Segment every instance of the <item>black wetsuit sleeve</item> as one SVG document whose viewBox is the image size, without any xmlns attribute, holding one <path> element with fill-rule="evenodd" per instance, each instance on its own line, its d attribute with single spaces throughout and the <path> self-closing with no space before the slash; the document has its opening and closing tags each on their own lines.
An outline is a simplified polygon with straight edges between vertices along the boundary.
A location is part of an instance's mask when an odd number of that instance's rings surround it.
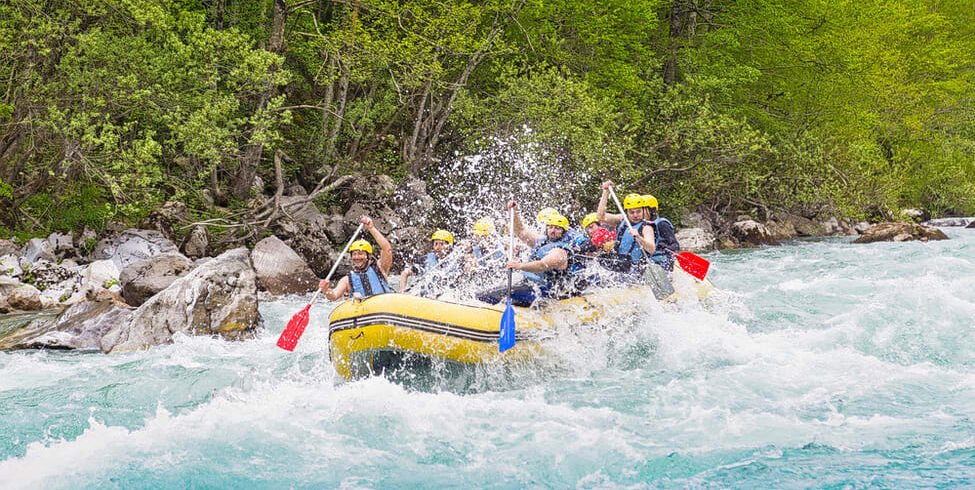
<svg viewBox="0 0 975 490">
<path fill-rule="evenodd" d="M 586 239 L 581 245 L 580 244 L 576 253 L 583 254 L 590 254 L 596 250 L 596 246 L 593 244 L 592 240 Z"/>
<path fill-rule="evenodd" d="M 661 222 L 656 228 L 656 232 L 660 234 L 661 238 L 661 244 L 664 248 L 673 252 L 677 252 L 680 250 L 680 246 L 676 237 L 675 231 L 672 225 L 667 222 Z"/>
</svg>

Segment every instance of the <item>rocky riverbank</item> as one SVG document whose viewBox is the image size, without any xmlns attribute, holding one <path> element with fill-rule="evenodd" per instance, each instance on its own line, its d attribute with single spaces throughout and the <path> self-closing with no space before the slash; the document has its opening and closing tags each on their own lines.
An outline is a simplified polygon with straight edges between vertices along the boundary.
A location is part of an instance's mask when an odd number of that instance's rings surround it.
<svg viewBox="0 0 975 490">
<path fill-rule="evenodd" d="M 367 213 L 395 246 L 399 267 L 411 252 L 424 250 L 432 227 L 425 223 L 435 207 L 423 181 L 411 180 L 398 186 L 386 176 L 353 177 L 341 197 L 349 206 L 334 205 L 322 211 L 297 185 L 280 197 L 284 217 L 275 222 L 269 235 L 252 245 L 222 250 L 212 244 L 206 224 L 190 222 L 181 203 L 167 203 L 140 224 L 141 228 L 111 229 L 98 235 L 88 230 L 75 235 L 60 233 L 19 243 L 0 239 L 0 349 L 46 348 L 99 350 L 106 353 L 138 349 L 171 341 L 174 334 L 211 335 L 233 340 L 249 338 L 263 325 L 258 309 L 258 291 L 274 295 L 311 292 L 335 261 L 338 251 L 351 235 L 360 216 Z M 948 218 L 921 225 L 910 220 L 880 223 L 852 223 L 831 216 L 824 219 L 782 213 L 763 220 L 747 215 L 724 217 L 695 212 L 681 216 L 677 235 L 685 251 L 704 252 L 719 249 L 774 245 L 793 238 L 837 235 L 857 236 L 856 242 L 946 239 L 935 226 L 973 226 L 972 218 Z M 468 233 L 459 227 L 453 230 L 460 238 Z"/>
</svg>

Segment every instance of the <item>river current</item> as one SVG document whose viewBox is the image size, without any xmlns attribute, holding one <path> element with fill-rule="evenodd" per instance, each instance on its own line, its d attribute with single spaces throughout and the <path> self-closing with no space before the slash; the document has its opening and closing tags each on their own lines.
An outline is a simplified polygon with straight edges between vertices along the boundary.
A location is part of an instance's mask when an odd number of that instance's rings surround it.
<svg viewBox="0 0 975 490">
<path fill-rule="evenodd" d="M 947 228 L 948 241 L 853 245 L 848 238 L 793 242 L 780 247 L 706 254 L 717 291 L 706 301 L 663 306 L 652 300 L 633 306 L 630 320 L 561 337 L 551 342 L 552 358 L 540 363 L 472 373 L 475 379 L 459 383 L 435 369 L 404 381 L 381 377 L 338 383 L 328 361 L 325 326 L 329 303 L 315 305 L 308 329 L 294 354 L 274 346 L 284 324 L 309 298 L 288 298 L 262 303 L 266 329 L 256 340 L 235 343 L 209 338 L 178 337 L 173 344 L 121 355 L 52 351 L 0 352 L 0 488 L 881 488 L 947 488 L 975 486 L 975 230 Z"/>
</svg>

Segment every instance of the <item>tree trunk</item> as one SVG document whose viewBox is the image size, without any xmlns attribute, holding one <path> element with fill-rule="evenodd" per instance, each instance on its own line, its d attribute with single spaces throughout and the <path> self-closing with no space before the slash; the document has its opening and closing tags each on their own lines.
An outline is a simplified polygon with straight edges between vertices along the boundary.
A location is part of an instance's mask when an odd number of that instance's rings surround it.
<svg viewBox="0 0 975 490">
<path fill-rule="evenodd" d="M 245 145 L 239 168 L 232 191 L 234 197 L 244 200 L 249 197 L 249 192 L 257 172 L 263 152 L 263 143 Z M 277 54 L 281 54 L 285 51 L 284 38 L 284 29 L 288 11 L 285 0 L 274 0 L 271 32 L 268 45 L 268 51 Z M 255 108 L 255 112 L 259 112 L 265 109 L 268 103 L 277 94 L 277 88 L 270 81 L 265 90 L 261 95 Z M 270 70 L 278 69 L 272 66 Z"/>
<path fill-rule="evenodd" d="M 667 53 L 663 68 L 663 80 L 666 86 L 674 86 L 679 80 L 680 76 L 678 63 L 679 51 L 692 36 L 695 30 L 695 13 L 694 6 L 689 4 L 692 0 L 674 0 L 671 5 L 669 20 L 669 36 Z"/>
</svg>

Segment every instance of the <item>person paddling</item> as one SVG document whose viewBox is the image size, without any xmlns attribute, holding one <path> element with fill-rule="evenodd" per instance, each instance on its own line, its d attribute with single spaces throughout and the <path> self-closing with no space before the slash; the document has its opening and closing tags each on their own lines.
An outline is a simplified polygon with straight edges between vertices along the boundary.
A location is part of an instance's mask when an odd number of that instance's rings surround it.
<svg viewBox="0 0 975 490">
<path fill-rule="evenodd" d="M 454 243 L 454 235 L 445 229 L 438 229 L 431 236 L 431 251 L 426 254 L 421 261 L 418 261 L 404 268 L 400 275 L 400 293 L 405 292 L 408 288 L 409 278 L 414 275 L 425 275 L 433 271 L 438 268 L 438 264 L 446 259 L 452 248 Z"/>
<path fill-rule="evenodd" d="M 651 260 L 665 270 L 669 272 L 673 270 L 674 260 L 674 254 L 680 252 L 680 245 L 677 238 L 673 224 L 667 219 L 659 216 L 658 211 L 659 202 L 653 195 L 644 195 L 643 197 L 645 206 L 646 220 L 653 224 L 656 238 L 655 246 L 656 250 L 650 255 Z"/>
<path fill-rule="evenodd" d="M 491 268 L 503 265 L 506 260 L 506 253 L 500 237 L 497 235 L 495 225 L 490 218 L 485 217 L 478 220 L 472 225 L 472 241 L 468 243 L 466 252 L 469 254 L 466 269 L 473 271 Z"/>
<path fill-rule="evenodd" d="M 335 288 L 331 288 L 327 280 L 320 281 L 319 287 L 327 298 L 332 301 L 339 299 L 349 294 L 354 295 L 358 294 L 364 298 L 378 294 L 393 292 L 393 289 L 389 286 L 387 277 L 393 261 L 393 250 L 391 244 L 375 226 L 372 219 L 367 216 L 363 216 L 360 221 L 364 227 L 371 235 L 380 248 L 378 261 L 374 255 L 372 246 L 367 240 L 356 240 L 349 247 L 350 259 L 352 266 L 352 270 L 338 281 Z"/>
<path fill-rule="evenodd" d="M 589 213 L 583 218 L 581 223 L 585 234 L 584 236 L 585 240 L 578 245 L 577 253 L 593 256 L 612 251 L 612 244 L 616 237 L 615 232 L 602 227 L 599 221 L 597 213 Z M 607 247 L 607 243 L 611 244 Z"/>
<path fill-rule="evenodd" d="M 525 227 L 519 213 L 514 213 L 514 234 L 521 241 L 532 246 L 528 262 L 509 261 L 507 267 L 514 270 L 522 271 L 524 278 L 520 283 L 512 288 L 512 302 L 517 306 L 528 306 L 540 297 L 565 297 L 575 293 L 578 289 L 574 283 L 572 247 L 565 237 L 569 228 L 568 219 L 558 213 L 550 214 L 546 217 L 545 236 L 541 235 Z M 478 299 L 490 303 L 499 303 L 507 291 L 506 287 L 479 294 Z M 515 201 L 510 201 L 507 208 L 518 210 Z"/>
<path fill-rule="evenodd" d="M 606 213 L 609 190 L 613 185 L 612 181 L 607 181 L 602 184 L 602 192 L 596 213 L 598 221 L 616 227 L 616 239 L 614 250 L 617 255 L 614 261 L 603 263 L 610 268 L 619 272 L 629 272 L 640 273 L 644 263 L 644 258 L 656 252 L 656 239 L 653 227 L 645 220 L 644 201 L 643 196 L 636 194 L 629 194 L 624 198 L 623 205 L 627 220 L 623 215 Z M 628 219 L 630 227 L 627 226 Z"/>
</svg>

